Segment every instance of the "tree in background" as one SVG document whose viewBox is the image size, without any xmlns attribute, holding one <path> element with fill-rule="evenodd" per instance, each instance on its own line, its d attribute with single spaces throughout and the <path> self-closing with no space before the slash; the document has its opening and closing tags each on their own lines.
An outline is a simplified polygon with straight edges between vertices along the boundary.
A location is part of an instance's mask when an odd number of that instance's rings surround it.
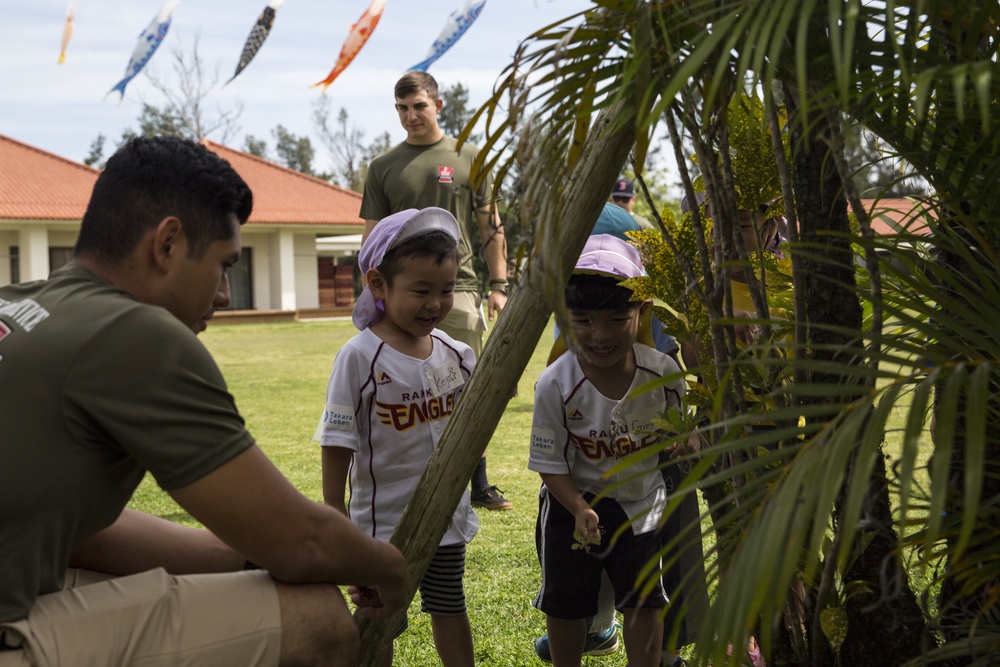
<svg viewBox="0 0 1000 667">
<path fill-rule="evenodd" d="M 289 131 L 279 123 L 272 131 L 276 143 L 275 150 L 281 164 L 291 169 L 311 175 L 315 175 L 313 171 L 312 164 L 315 153 L 311 141 L 308 137 L 298 137 Z"/>
<path fill-rule="evenodd" d="M 219 143 L 226 144 L 233 140 L 239 131 L 238 120 L 243 110 L 242 102 L 231 108 L 216 108 L 213 112 L 207 109 L 207 100 L 219 81 L 218 70 L 208 76 L 203 59 L 198 52 L 198 39 L 196 35 L 189 55 L 185 53 L 180 37 L 177 44 L 171 51 L 173 59 L 172 69 L 174 77 L 170 82 L 162 78 L 153 70 L 146 76 L 153 86 L 163 97 L 165 101 L 160 107 L 143 102 L 143 117 L 148 127 L 154 127 L 162 133 L 197 140 L 210 137 Z M 147 126 L 143 124 L 142 133 L 147 136 Z"/>
<path fill-rule="evenodd" d="M 330 119 L 331 111 L 328 97 L 324 94 L 318 98 L 314 105 L 313 124 L 322 144 L 329 150 L 333 158 L 333 173 L 330 180 L 339 185 L 357 192 L 362 192 L 368 166 L 372 159 L 390 147 L 390 137 L 387 131 L 377 136 L 373 142 L 367 145 L 364 142 L 365 132 L 351 124 L 347 110 L 341 107 L 334 122 Z"/>
<path fill-rule="evenodd" d="M 244 142 L 242 150 L 247 153 L 263 159 L 268 159 L 267 146 L 267 142 L 262 139 L 258 139 L 253 135 L 245 135 Z"/>
<path fill-rule="evenodd" d="M 219 80 L 218 70 L 208 76 L 202 57 L 198 50 L 198 36 L 193 41 L 190 53 L 186 53 L 181 39 L 171 50 L 173 79 L 162 78 L 152 69 L 143 73 L 164 101 L 157 105 L 143 99 L 138 120 L 139 129 L 127 128 L 116 143 L 115 149 L 136 136 L 175 136 L 197 141 L 207 137 L 226 145 L 239 133 L 238 120 L 244 110 L 241 102 L 229 108 L 217 108 L 211 113 L 207 108 L 207 100 Z M 92 143 L 84 162 L 91 166 L 103 167 L 106 138 L 102 133 Z"/>
<path fill-rule="evenodd" d="M 104 162 L 103 156 L 106 137 L 103 133 L 99 133 L 97 137 L 92 142 L 89 148 L 88 155 L 84 158 L 83 163 L 91 167 L 103 168 Z"/>
<path fill-rule="evenodd" d="M 443 102 L 442 110 L 438 117 L 439 125 L 445 135 L 456 137 L 460 135 L 474 115 L 474 109 L 469 108 L 469 90 L 460 82 L 440 91 Z M 482 138 L 482 134 L 470 133 L 466 140 L 473 144 L 479 144 Z"/>
<path fill-rule="evenodd" d="M 305 136 L 297 136 L 279 123 L 271 132 L 272 136 L 275 141 L 274 156 L 270 154 L 267 142 L 252 135 L 245 135 L 243 150 L 252 155 L 278 163 L 287 168 L 329 181 L 329 174 L 316 174 L 313 169 L 313 163 L 315 152 L 310 138 Z"/>
</svg>

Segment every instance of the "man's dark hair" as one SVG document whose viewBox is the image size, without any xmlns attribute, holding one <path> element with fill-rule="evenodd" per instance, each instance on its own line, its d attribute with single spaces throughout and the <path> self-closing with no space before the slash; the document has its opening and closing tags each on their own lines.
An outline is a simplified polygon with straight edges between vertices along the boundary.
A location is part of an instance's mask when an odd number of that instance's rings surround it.
<svg viewBox="0 0 1000 667">
<path fill-rule="evenodd" d="M 565 294 L 567 308 L 571 310 L 612 310 L 621 312 L 640 307 L 642 302 L 631 300 L 633 295 L 632 290 L 619 285 L 620 279 L 609 276 L 593 274 L 573 274 L 568 282 Z"/>
<path fill-rule="evenodd" d="M 189 255 L 196 259 L 202 256 L 212 242 L 231 238 L 233 234 L 230 215 L 234 213 L 241 225 L 249 218 L 253 203 L 251 190 L 229 163 L 198 143 L 175 137 L 141 137 L 129 141 L 116 151 L 97 180 L 82 222 L 74 252 L 78 255 L 88 253 L 112 264 L 121 261 L 133 250 L 143 235 L 166 217 L 175 216 L 180 219 L 189 247 Z"/>
<path fill-rule="evenodd" d="M 391 287 L 393 280 L 401 271 L 403 267 L 403 260 L 416 257 L 428 257 L 433 258 L 436 264 L 440 264 L 447 258 L 451 257 L 457 260 L 458 256 L 457 244 L 452 236 L 442 231 L 431 231 L 408 239 L 386 253 L 382 261 L 377 268 L 387 285 Z"/>
<path fill-rule="evenodd" d="M 440 98 L 438 85 L 434 77 L 425 72 L 417 71 L 410 71 L 403 75 L 398 81 L 395 86 L 394 93 L 396 99 L 401 99 L 416 93 L 422 90 L 427 92 L 428 96 L 433 100 Z"/>
</svg>

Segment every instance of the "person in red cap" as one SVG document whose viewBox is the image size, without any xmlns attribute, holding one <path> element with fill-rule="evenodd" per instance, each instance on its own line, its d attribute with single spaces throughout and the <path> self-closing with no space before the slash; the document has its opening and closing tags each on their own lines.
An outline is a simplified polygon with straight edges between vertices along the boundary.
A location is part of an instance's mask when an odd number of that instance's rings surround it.
<svg viewBox="0 0 1000 667">
<path fill-rule="evenodd" d="M 641 229 L 653 229 L 654 225 L 644 217 L 634 213 L 635 197 L 633 183 L 627 179 L 621 178 L 616 182 L 611 195 L 611 203 L 627 211 L 634 219 Z"/>
</svg>

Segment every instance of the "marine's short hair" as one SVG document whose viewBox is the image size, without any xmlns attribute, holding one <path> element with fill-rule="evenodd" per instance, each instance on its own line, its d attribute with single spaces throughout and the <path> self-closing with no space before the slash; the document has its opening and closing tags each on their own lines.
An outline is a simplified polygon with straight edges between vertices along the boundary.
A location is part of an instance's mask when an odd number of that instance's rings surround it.
<svg viewBox="0 0 1000 667">
<path fill-rule="evenodd" d="M 402 99 L 421 91 L 425 91 L 432 100 L 437 100 L 440 96 L 438 84 L 432 75 L 428 73 L 419 71 L 410 71 L 403 75 L 397 82 L 394 89 L 395 99 Z"/>
<path fill-rule="evenodd" d="M 251 190 L 229 163 L 199 143 L 176 137 L 148 137 L 131 139 L 115 152 L 98 178 L 83 218 L 74 254 L 90 254 L 112 264 L 125 259 L 146 233 L 166 217 L 175 216 L 180 220 L 192 258 L 200 258 L 213 241 L 231 239 L 233 232 L 231 216 L 235 215 L 241 225 L 247 221 L 254 205 Z"/>
</svg>

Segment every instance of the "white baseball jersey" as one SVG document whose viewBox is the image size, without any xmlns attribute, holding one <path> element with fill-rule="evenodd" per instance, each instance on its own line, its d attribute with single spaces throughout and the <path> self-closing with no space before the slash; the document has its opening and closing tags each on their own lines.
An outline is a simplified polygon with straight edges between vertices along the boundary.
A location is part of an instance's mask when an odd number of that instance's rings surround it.
<svg viewBox="0 0 1000 667">
<path fill-rule="evenodd" d="M 353 453 L 349 477 L 350 490 L 349 513 L 352 521 L 368 534 L 385 541 L 389 540 L 436 446 L 475 363 L 471 348 L 436 329 L 432 332 L 433 350 L 427 359 L 419 359 L 402 354 L 387 344 L 368 328 L 348 341 L 337 353 L 328 385 L 326 407 L 314 438 L 322 445 L 349 448 Z M 478 521 L 466 490 L 453 515 L 452 521 L 440 545 L 468 543 L 478 530 Z"/>
<path fill-rule="evenodd" d="M 646 383 L 679 371 L 671 358 L 644 344 L 634 344 L 637 369 L 625 398 L 618 400 L 605 397 L 587 380 L 574 352 L 567 351 L 541 373 L 535 388 L 535 399 L 528 468 L 539 473 L 571 475 L 581 491 L 596 494 L 617 485 L 607 496 L 618 501 L 628 516 L 637 520 L 633 525 L 634 533 L 641 534 L 655 529 L 665 497 L 665 486 L 657 465 L 657 457 L 649 457 L 613 474 L 608 473 L 628 454 L 656 444 L 663 438 L 651 421 L 671 406 L 679 405 L 684 385 L 682 379 L 630 398 L 629 393 Z"/>
</svg>

